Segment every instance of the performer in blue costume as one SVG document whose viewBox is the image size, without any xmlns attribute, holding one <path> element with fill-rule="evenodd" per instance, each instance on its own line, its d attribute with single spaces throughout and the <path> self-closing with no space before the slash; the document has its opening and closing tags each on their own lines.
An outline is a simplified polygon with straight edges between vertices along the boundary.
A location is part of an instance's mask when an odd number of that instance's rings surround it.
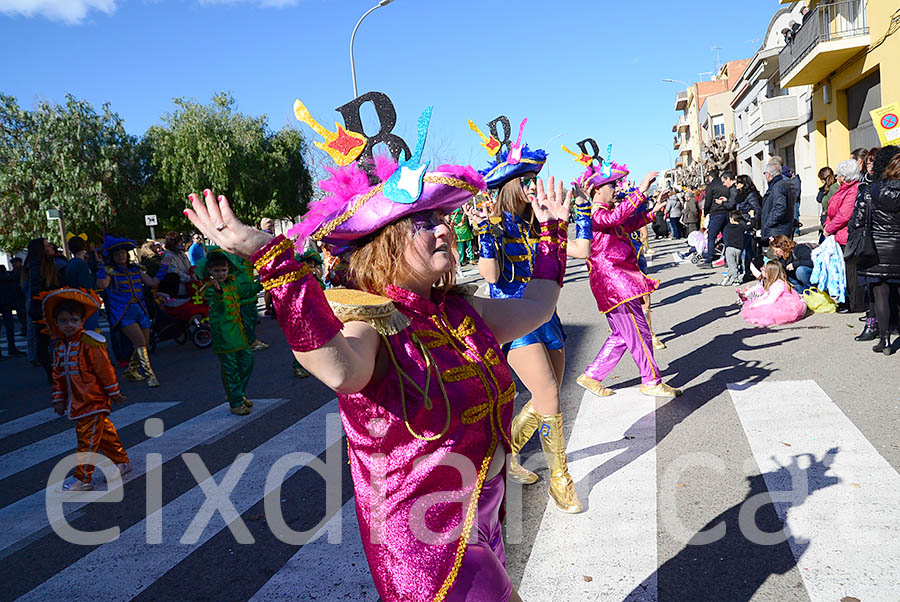
<svg viewBox="0 0 900 602">
<path fill-rule="evenodd" d="M 150 364 L 148 349 L 150 321 L 143 297 L 143 285 L 156 287 L 168 271 L 169 258 L 164 258 L 156 277 L 151 278 L 141 267 L 129 260 L 128 252 L 136 248 L 137 244 L 132 240 L 106 235 L 103 248 L 105 258 L 110 266 L 109 270 L 104 263 L 98 264 L 96 280 L 99 287 L 107 290 L 111 329 L 120 328 L 122 332 L 133 343 L 134 351 L 124 375 L 130 380 L 138 381 L 147 379 L 149 387 L 158 387 L 160 384 Z"/>
<path fill-rule="evenodd" d="M 523 120 L 517 142 L 496 154 L 494 161 L 482 173 L 489 189 L 497 192 L 491 216 L 481 213 L 476 232 L 480 238 L 479 272 L 489 284 L 491 298 L 517 298 L 522 296 L 533 272 L 535 254 L 540 236 L 537 223 L 532 214 L 529 197 L 537 193 L 537 177 L 547 158 L 545 150 L 532 150 L 520 143 Z M 503 346 L 510 365 L 532 396 L 512 422 L 513 457 L 509 465 L 509 477 L 521 483 L 530 484 L 539 480 L 537 475 L 521 466 L 515 457 L 537 429 L 550 473 L 549 495 L 558 509 L 572 514 L 583 510 L 567 466 L 559 392 L 565 366 L 565 334 L 556 312 L 551 319 L 534 331 Z M 566 223 L 560 223 L 560 236 L 565 237 Z M 499 142 L 492 138 L 490 145 L 497 149 Z"/>
</svg>

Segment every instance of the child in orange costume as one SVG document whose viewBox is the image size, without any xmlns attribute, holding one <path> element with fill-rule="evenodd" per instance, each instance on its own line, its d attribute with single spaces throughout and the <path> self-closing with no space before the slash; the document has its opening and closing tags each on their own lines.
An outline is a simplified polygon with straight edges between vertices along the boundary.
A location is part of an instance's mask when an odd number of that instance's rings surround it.
<svg viewBox="0 0 900 602">
<path fill-rule="evenodd" d="M 80 289 L 65 288 L 42 294 L 43 315 L 47 317 L 46 326 L 57 339 L 52 366 L 52 401 L 55 412 L 76 421 L 77 449 L 78 454 L 91 452 L 105 455 L 118 466 L 121 475 L 131 470 L 128 456 L 109 417 L 111 401 L 120 402 L 125 399 L 119 390 L 115 372 L 107 355 L 104 337 L 96 332 L 83 330 L 84 321 L 98 311 L 101 302 L 95 293 Z M 92 489 L 93 464 L 79 464 L 74 471 L 76 481 L 63 488 L 68 491 L 83 491 Z"/>
</svg>

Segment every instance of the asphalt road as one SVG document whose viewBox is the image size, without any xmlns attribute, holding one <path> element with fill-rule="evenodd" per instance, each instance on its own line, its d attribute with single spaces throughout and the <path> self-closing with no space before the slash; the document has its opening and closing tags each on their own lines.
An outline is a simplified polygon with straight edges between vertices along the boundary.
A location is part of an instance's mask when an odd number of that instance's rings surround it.
<svg viewBox="0 0 900 602">
<path fill-rule="evenodd" d="M 671 251 L 683 248 L 679 241 L 654 241 L 650 275 L 663 281 L 654 298 L 653 326 L 668 348 L 655 354 L 666 381 L 685 390 L 683 397 L 670 401 L 641 397 L 637 369 L 627 354 L 607 382 L 618 394 L 602 400 L 577 387 L 575 379 L 604 342 L 608 329 L 589 292 L 584 265 L 572 261 L 558 311 L 567 332 L 567 370 L 562 395 L 571 472 L 588 511 L 578 517 L 561 514 L 548 504 L 544 467 L 541 482 L 509 493 L 506 540 L 509 572 L 525 600 L 772 601 L 900 601 L 900 440 L 900 353 L 888 358 L 853 340 L 861 326 L 854 315 L 811 315 L 796 324 L 764 330 L 742 321 L 733 288 L 717 286 L 722 274 L 672 262 Z M 45 415 L 50 393 L 39 370 L 20 358 L 0 363 L 0 539 L 0 600 L 26 599 L 107 600 L 376 600 L 359 544 L 344 443 L 326 432 L 327 413 L 337 411 L 333 393 L 313 379 L 294 379 L 288 348 L 274 321 L 263 318 L 258 334 L 273 347 L 258 353 L 248 395 L 258 403 L 249 419 L 226 413 L 215 354 L 165 342 L 151 359 L 163 385 L 158 390 L 123 381 L 127 402 L 112 416 L 137 468 L 125 478 L 123 502 L 64 506 L 72 527 L 93 531 L 117 525 L 120 537 L 109 543 L 88 546 L 66 543 L 49 527 L 44 492 L 52 466 L 75 446 L 71 424 Z M 343 527 L 339 545 L 324 537 L 301 546 L 278 540 L 264 509 L 264 478 L 279 456 L 300 450 L 327 461 L 339 460 Z M 295 532 L 320 526 L 336 509 L 325 509 L 322 480 L 305 467 L 287 475 L 281 494 L 284 521 Z M 216 483 L 223 487 L 230 468 L 239 478 L 229 495 L 236 511 L 228 526 L 216 512 L 205 527 L 191 524 L 205 502 L 199 476 L 180 455 L 196 452 Z M 162 478 L 161 514 L 147 519 L 148 489 L 153 478 Z M 536 436 L 525 448 L 522 458 L 536 467 L 543 466 Z M 238 544 L 237 522 L 244 524 L 254 543 Z M 146 471 L 152 453 L 161 454 L 162 472 Z M 243 451 L 255 454 L 242 474 L 236 456 Z M 162 419 L 164 433 L 156 438 L 147 417 Z M 520 386 L 519 408 L 528 395 Z M 162 543 L 151 543 L 158 527 Z"/>
</svg>

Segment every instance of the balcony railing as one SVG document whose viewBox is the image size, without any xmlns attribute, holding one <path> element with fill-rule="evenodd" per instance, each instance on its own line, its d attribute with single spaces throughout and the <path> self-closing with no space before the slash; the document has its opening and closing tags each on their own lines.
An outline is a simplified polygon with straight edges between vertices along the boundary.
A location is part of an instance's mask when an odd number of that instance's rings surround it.
<svg viewBox="0 0 900 602">
<path fill-rule="evenodd" d="M 792 41 L 786 45 L 779 55 L 780 74 L 782 79 L 821 43 L 849 38 L 868 34 L 866 11 L 866 0 L 839 0 L 831 2 L 820 2 L 795 34 Z"/>
<path fill-rule="evenodd" d="M 799 96 L 781 96 L 774 98 L 760 100 L 756 106 L 748 111 L 748 137 L 753 141 L 768 140 L 773 140 L 806 122 L 808 116 L 803 110 Z"/>
</svg>

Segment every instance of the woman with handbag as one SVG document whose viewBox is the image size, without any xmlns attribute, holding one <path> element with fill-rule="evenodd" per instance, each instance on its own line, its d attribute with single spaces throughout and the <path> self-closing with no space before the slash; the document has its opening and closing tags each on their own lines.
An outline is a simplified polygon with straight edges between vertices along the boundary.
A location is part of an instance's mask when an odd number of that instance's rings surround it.
<svg viewBox="0 0 900 602">
<path fill-rule="evenodd" d="M 890 340 L 892 321 L 897 312 L 897 295 L 900 288 L 900 147 L 889 146 L 882 149 L 876 154 L 873 165 L 873 182 L 866 191 L 863 206 L 865 213 L 865 236 L 870 244 L 861 245 L 863 250 L 874 250 L 874 253 L 860 254 L 858 261 L 858 269 L 861 282 L 870 287 L 880 342 L 873 346 L 873 351 L 890 355 L 892 351 Z"/>
<path fill-rule="evenodd" d="M 844 249 L 848 242 L 848 227 L 855 205 L 859 184 L 860 172 L 856 161 L 848 159 L 840 163 L 837 167 L 838 190 L 832 196 L 828 205 L 827 218 L 823 227 L 826 236 L 834 235 L 836 241 Z M 847 291 L 845 303 L 838 307 L 838 313 L 862 312 L 865 306 L 864 291 L 858 284 L 855 261 L 845 261 L 846 269 Z"/>
</svg>

